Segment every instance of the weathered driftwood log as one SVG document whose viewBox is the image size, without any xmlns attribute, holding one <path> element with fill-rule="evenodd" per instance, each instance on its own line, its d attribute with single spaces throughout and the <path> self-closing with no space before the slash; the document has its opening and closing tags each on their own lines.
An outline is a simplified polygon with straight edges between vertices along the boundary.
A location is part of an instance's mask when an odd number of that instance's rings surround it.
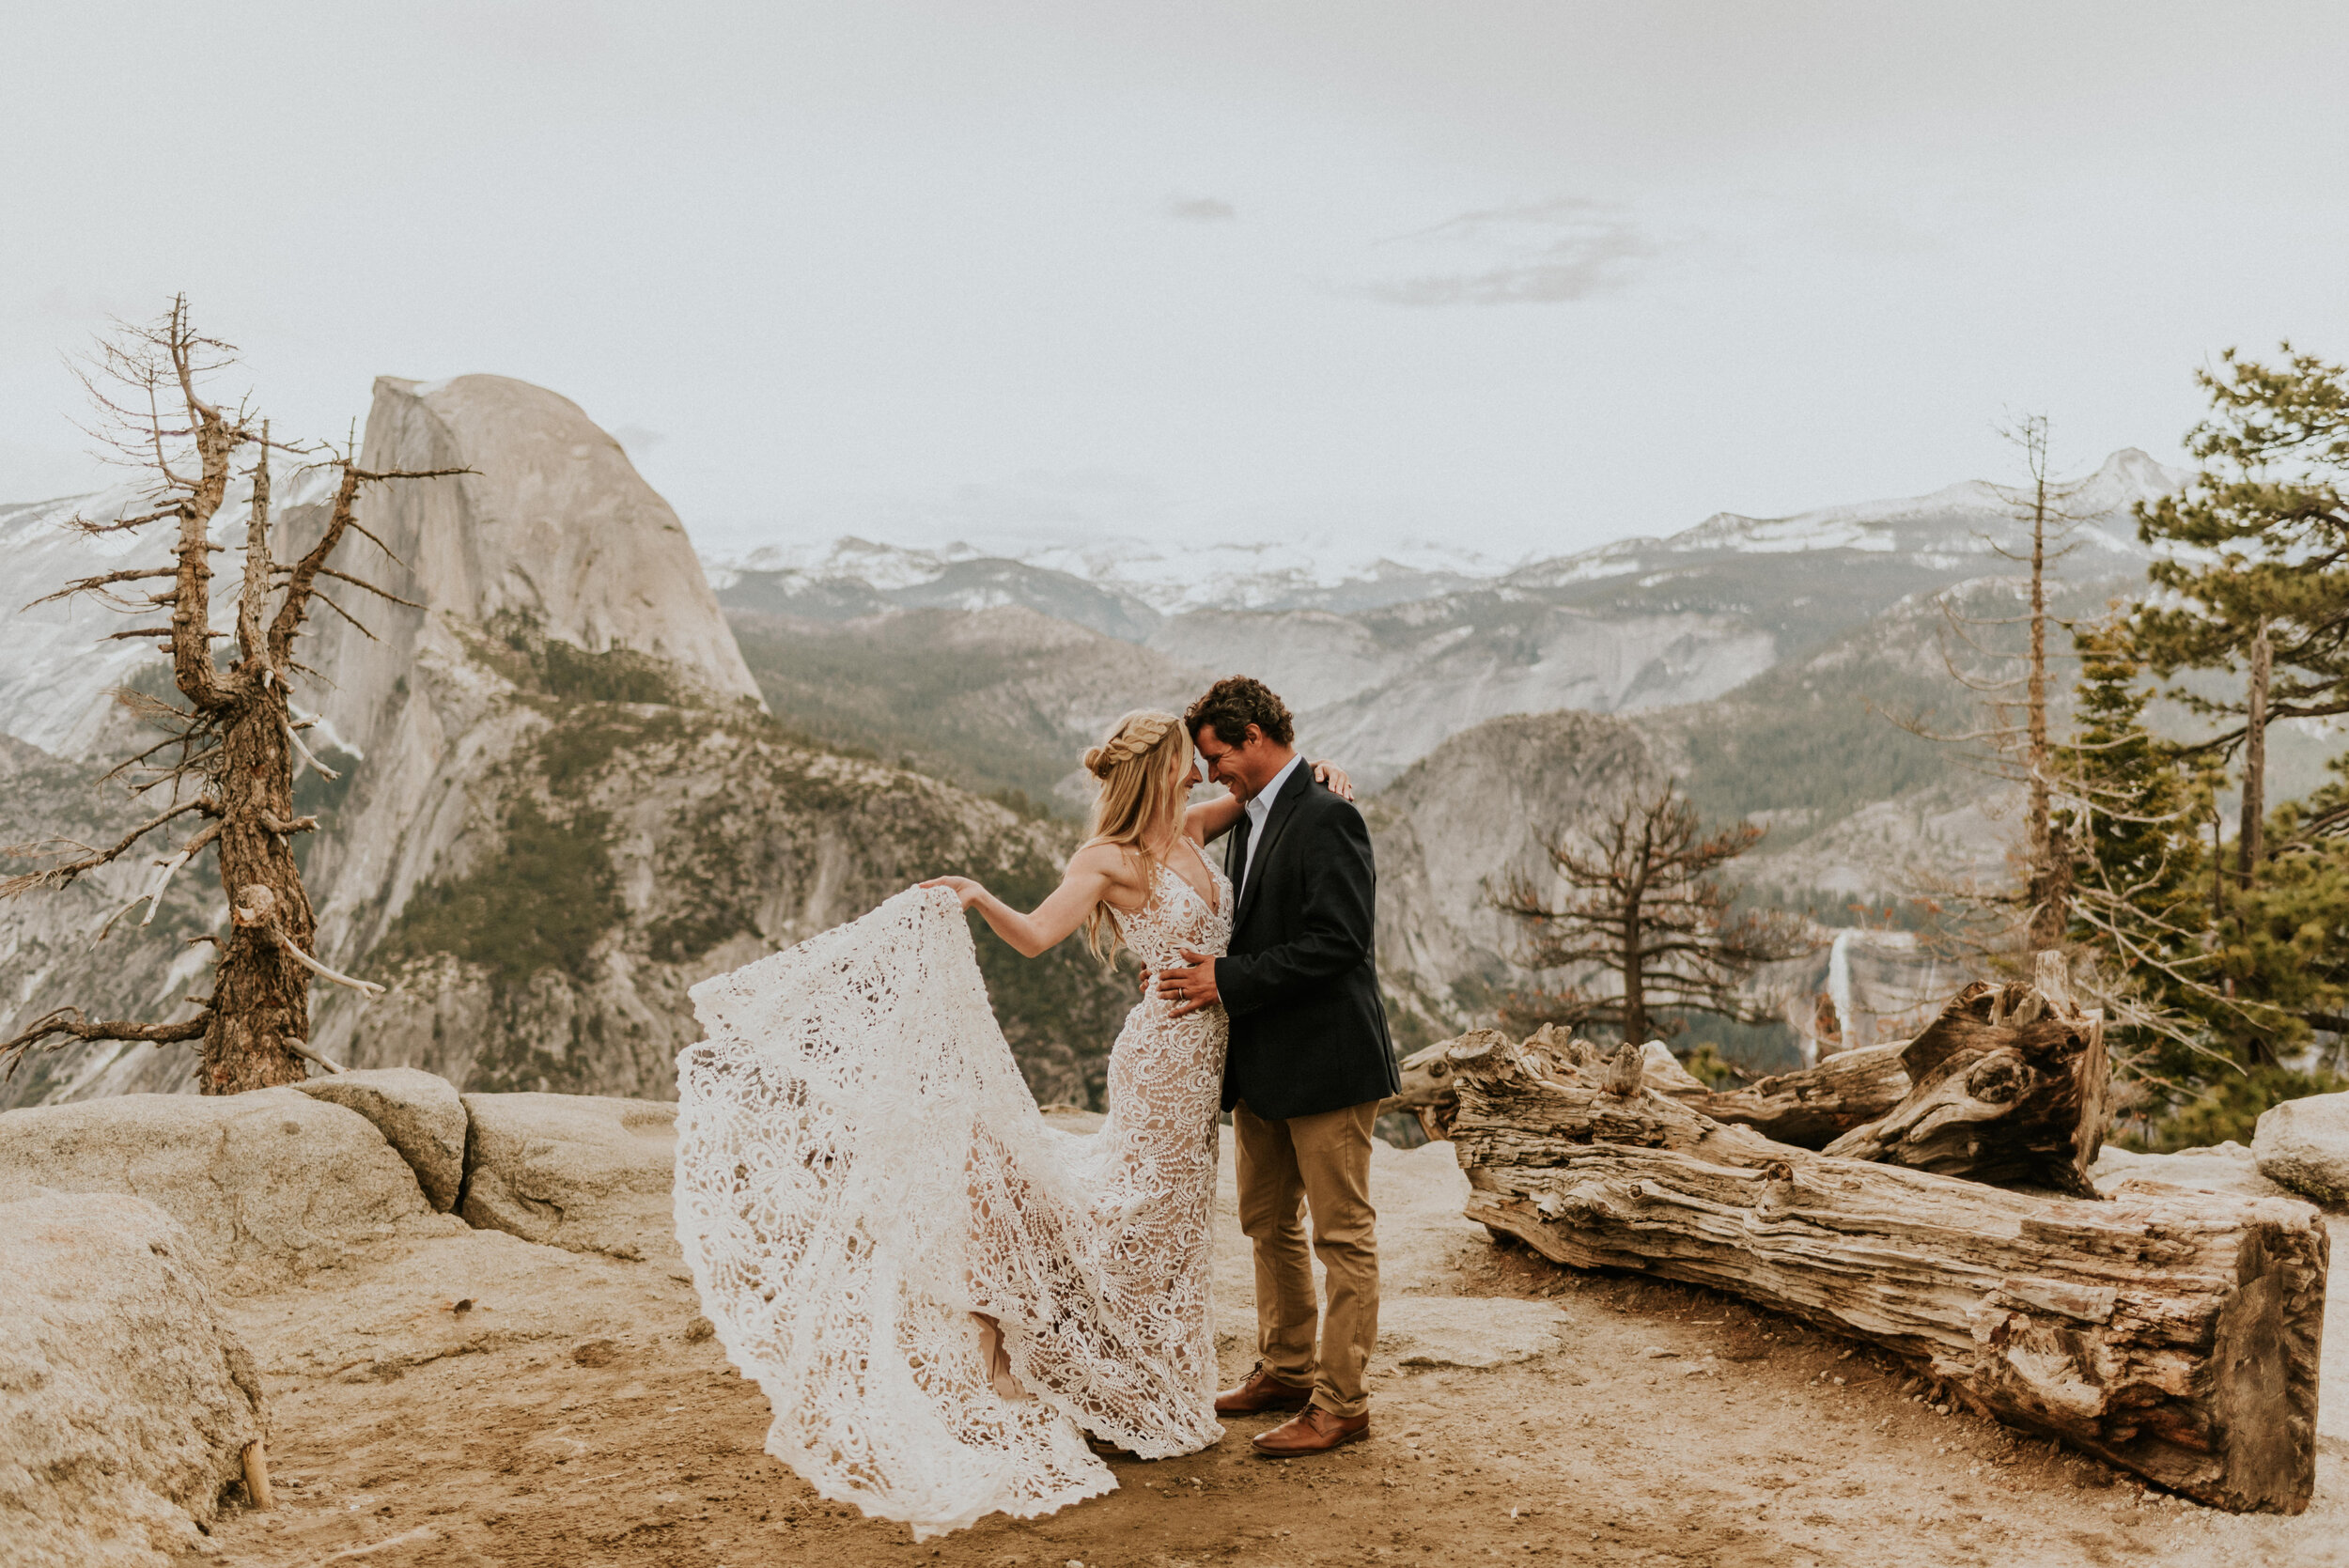
<svg viewBox="0 0 2349 1568">
<path fill-rule="evenodd" d="M 1973 1406 L 2021 1427 L 2055 1435 L 2166 1486 L 2221 1508 L 2297 1513 L 2309 1503 L 2314 1477 L 2318 1357 L 2328 1238 L 2314 1207 L 2280 1199 L 2129 1194 L 2107 1203 L 2015 1192 L 1931 1172 L 1817 1155 L 1713 1121 L 1662 1094 L 1612 1095 L 1491 1035 L 1454 1044 L 1445 1073 L 1457 1096 L 1450 1132 L 1472 1188 L 1467 1215 L 1570 1266 L 1635 1269 L 1723 1290 L 1912 1358 Z"/>
<path fill-rule="evenodd" d="M 1652 1044 L 1643 1056 L 1643 1086 L 1671 1096 L 1716 1121 L 1751 1127 L 1779 1141 L 1816 1150 L 1849 1130 L 1883 1117 L 1899 1104 L 1911 1087 L 1898 1043 L 1831 1056 L 1814 1068 L 1772 1077 L 1735 1091 L 1713 1091 L 1672 1063 L 1668 1052 Z M 1475 1056 L 1501 1037 L 1497 1032 L 1480 1031 L 1419 1051 L 1402 1063 L 1402 1093 L 1382 1109 L 1415 1110 L 1431 1139 L 1443 1139 L 1458 1095 L 1450 1076 L 1455 1048 Z M 1536 1061 L 1555 1061 L 1560 1066 L 1579 1069 L 1583 1053 L 1596 1049 L 1578 1040 L 1570 1049 L 1565 1032 L 1547 1027 L 1523 1044 Z"/>
<path fill-rule="evenodd" d="M 1734 1091 L 1676 1094 L 1685 1104 L 1716 1121 L 1749 1126 L 1776 1141 L 1819 1150 L 1843 1133 L 1884 1116 L 1899 1104 L 1911 1086 L 1902 1057 L 1902 1043 L 1859 1048 L 1828 1057 L 1813 1068 L 1775 1076 Z"/>
<path fill-rule="evenodd" d="M 2087 1173 L 2096 1157 L 2109 1121 L 2109 1072 L 2101 1014 L 2073 1005 L 2061 954 L 2042 953 L 2033 983 L 1969 984 L 1900 1055 L 1911 1087 L 1892 1110 L 1827 1144 L 1825 1153 L 2005 1185 L 2039 1186 L 2080 1197 L 2095 1196 Z"/>
<path fill-rule="evenodd" d="M 1431 1141 L 1449 1138 L 1448 1128 L 1457 1108 L 1457 1086 L 1452 1076 L 1455 1056 L 1474 1061 L 1497 1044 L 1506 1044 L 1506 1037 L 1498 1031 L 1484 1030 L 1429 1046 L 1405 1058 L 1399 1064 L 1400 1093 L 1379 1104 L 1380 1114 L 1397 1110 L 1414 1112 Z"/>
</svg>

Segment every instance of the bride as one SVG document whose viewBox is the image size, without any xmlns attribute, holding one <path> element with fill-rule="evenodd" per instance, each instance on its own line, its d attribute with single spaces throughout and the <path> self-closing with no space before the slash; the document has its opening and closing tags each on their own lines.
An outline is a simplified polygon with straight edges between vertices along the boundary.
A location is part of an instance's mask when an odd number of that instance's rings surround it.
<svg viewBox="0 0 2349 1568">
<path fill-rule="evenodd" d="M 759 1382 L 776 1415 L 766 1446 L 824 1496 L 910 1525 L 920 1541 L 996 1513 L 1033 1517 L 1116 1486 L 1084 1434 L 1149 1459 L 1188 1453 L 1216 1442 L 1214 1336 L 1208 1300 L 1211 1212 L 1227 1019 L 1220 1007 L 1170 1017 L 1176 999 L 1147 995 L 1131 1010 L 1110 1056 L 1107 1120 L 1088 1137 L 1046 1126 L 993 1018 L 960 911 L 971 908 L 1022 955 L 1037 955 L 1080 930 L 1105 961 L 1122 941 L 1150 970 L 1181 964 L 1180 949 L 1221 955 L 1230 938 L 1232 888 L 1203 849 L 1240 815 L 1236 798 L 1187 805 L 1199 773 L 1188 730 L 1173 714 L 1134 711 L 1083 758 L 1099 785 L 1086 837 L 1054 893 L 1024 915 L 966 877 L 941 877 L 898 894 L 863 918 L 692 988 L 707 1038 L 680 1054 L 676 1204 L 679 1236 L 708 1315 L 734 1363 Z M 1344 793 L 1344 774 L 1324 765 L 1315 773 Z"/>
</svg>

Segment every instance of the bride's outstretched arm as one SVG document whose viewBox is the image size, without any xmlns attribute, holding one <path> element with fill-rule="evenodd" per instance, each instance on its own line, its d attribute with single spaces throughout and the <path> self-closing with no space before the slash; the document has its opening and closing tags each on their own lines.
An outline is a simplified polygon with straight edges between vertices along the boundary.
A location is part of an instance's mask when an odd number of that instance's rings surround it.
<svg viewBox="0 0 2349 1568">
<path fill-rule="evenodd" d="M 972 878 L 947 876 L 923 882 L 922 887 L 945 887 L 955 891 L 965 909 L 976 909 L 993 931 L 1021 955 L 1035 957 L 1077 931 L 1087 914 L 1110 890 L 1123 865 L 1117 850 L 1108 846 L 1092 846 L 1081 850 L 1070 862 L 1061 884 L 1034 912 L 1017 911 Z"/>
</svg>

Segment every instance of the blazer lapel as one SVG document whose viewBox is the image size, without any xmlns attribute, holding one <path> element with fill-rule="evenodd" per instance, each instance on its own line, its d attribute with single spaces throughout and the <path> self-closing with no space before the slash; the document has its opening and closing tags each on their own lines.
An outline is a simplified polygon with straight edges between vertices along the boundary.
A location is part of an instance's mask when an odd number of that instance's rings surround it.
<svg viewBox="0 0 2349 1568">
<path fill-rule="evenodd" d="M 1268 872 L 1270 855 L 1294 812 L 1296 800 L 1312 785 L 1310 764 L 1300 764 L 1290 776 L 1272 804 L 1262 830 L 1261 841 L 1253 846 L 1252 861 L 1265 862 Z M 1264 878 L 1254 874 L 1252 863 L 1235 915 L 1233 930 L 1237 930 L 1256 903 Z"/>
</svg>

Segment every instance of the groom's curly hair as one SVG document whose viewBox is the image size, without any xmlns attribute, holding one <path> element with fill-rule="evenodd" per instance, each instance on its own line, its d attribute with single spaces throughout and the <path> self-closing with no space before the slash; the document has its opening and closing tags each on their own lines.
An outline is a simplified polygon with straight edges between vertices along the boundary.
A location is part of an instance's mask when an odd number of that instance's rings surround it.
<svg viewBox="0 0 2349 1568">
<path fill-rule="evenodd" d="M 1212 724 L 1221 742 L 1237 746 L 1243 741 L 1248 724 L 1257 724 L 1265 737 L 1281 745 L 1292 745 L 1294 738 L 1293 716 L 1281 699 L 1260 681 L 1241 675 L 1219 680 L 1186 710 L 1185 722 L 1195 743 L 1202 728 Z"/>
</svg>

